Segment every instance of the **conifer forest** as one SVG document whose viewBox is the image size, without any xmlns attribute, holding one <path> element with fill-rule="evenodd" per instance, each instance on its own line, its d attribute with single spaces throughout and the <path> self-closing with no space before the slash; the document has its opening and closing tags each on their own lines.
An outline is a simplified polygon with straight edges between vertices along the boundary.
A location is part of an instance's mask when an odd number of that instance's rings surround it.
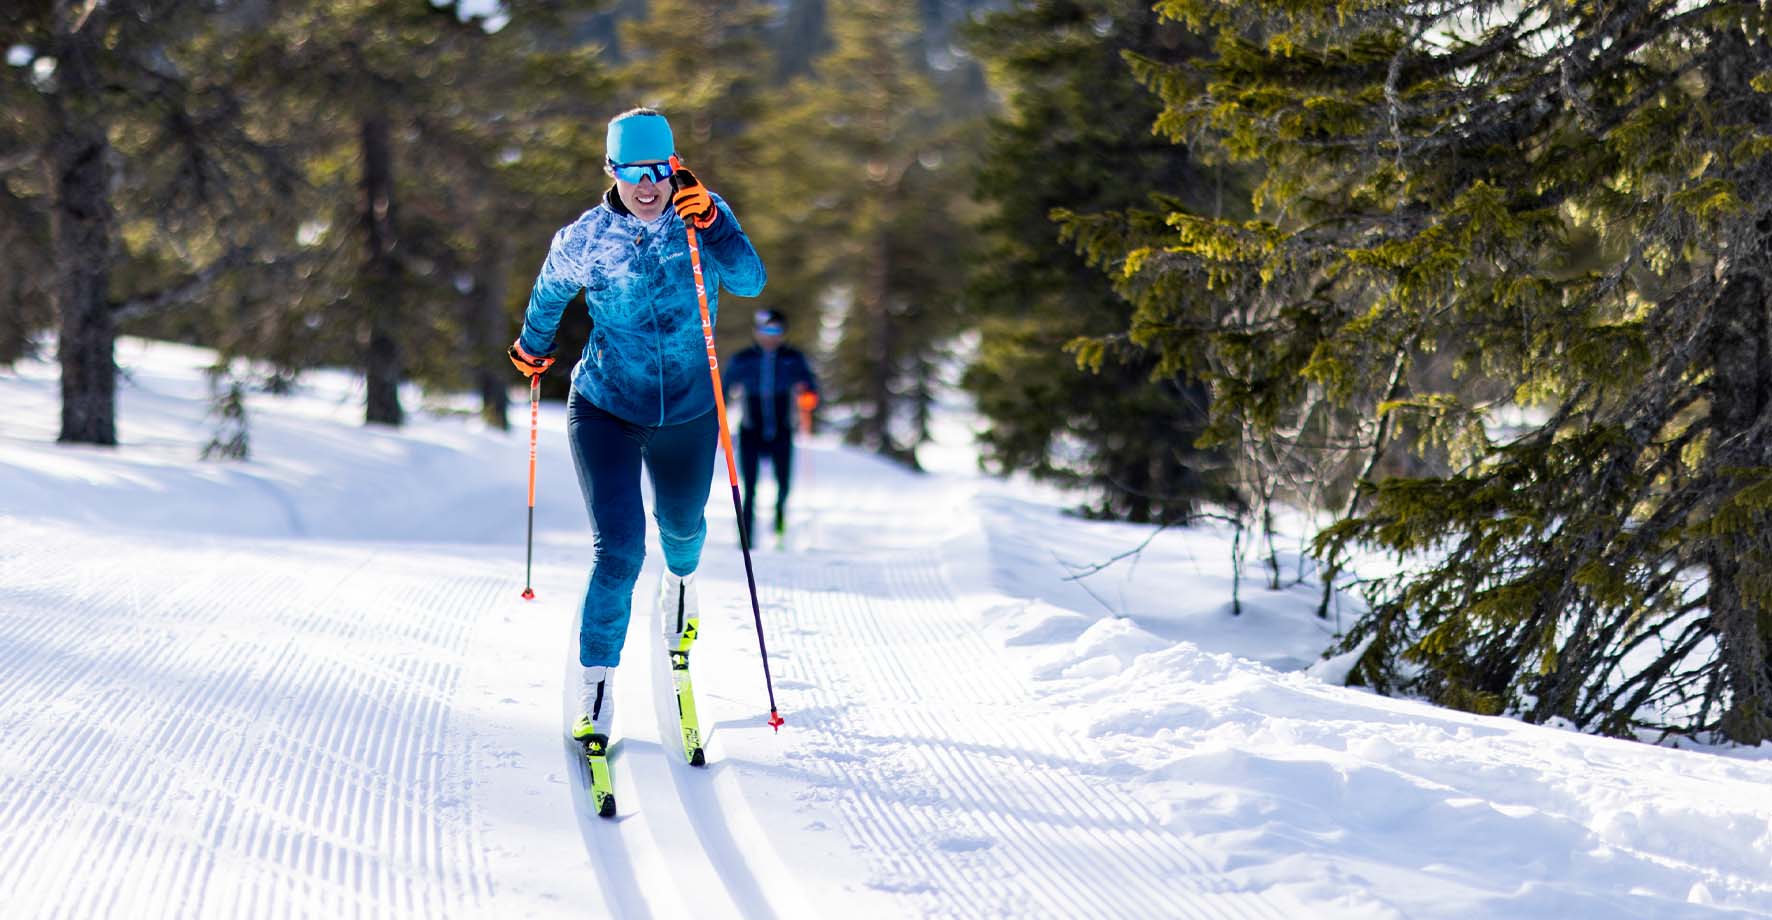
<svg viewBox="0 0 1772 920">
<path fill-rule="evenodd" d="M 253 448 L 241 392 L 287 389 L 317 367 L 360 372 L 365 425 L 402 426 L 414 392 L 472 392 L 488 425 L 515 428 L 522 383 L 505 357 L 552 235 L 602 198 L 604 127 L 617 112 L 651 105 L 671 118 L 682 159 L 731 205 L 770 271 L 761 299 L 727 301 L 717 333 L 723 355 L 749 344 L 752 309 L 779 309 L 825 381 L 825 422 L 848 441 L 914 469 L 943 400 L 963 399 L 975 414 L 981 466 L 1067 487 L 1080 515 L 1178 528 L 1203 519 L 1234 521 L 1241 555 L 1275 558 L 1269 584 L 1301 580 L 1363 597 L 1333 651 L 1355 655 L 1351 685 L 1626 738 L 1759 744 L 1772 739 L 1772 11 L 1760 3 L 1689 0 L 1342 0 L 7 0 L 0 21 L 0 368 L 33 355 L 60 364 L 61 442 L 128 446 L 114 343 L 125 335 L 212 347 L 217 439 L 191 447 L 221 464 Z M 1291 570 L 1274 553 L 1301 525 L 1315 566 Z M 569 316 L 560 333 L 561 362 L 575 361 L 590 330 Z M 543 395 L 563 398 L 567 374 L 551 374 Z"/>
</svg>

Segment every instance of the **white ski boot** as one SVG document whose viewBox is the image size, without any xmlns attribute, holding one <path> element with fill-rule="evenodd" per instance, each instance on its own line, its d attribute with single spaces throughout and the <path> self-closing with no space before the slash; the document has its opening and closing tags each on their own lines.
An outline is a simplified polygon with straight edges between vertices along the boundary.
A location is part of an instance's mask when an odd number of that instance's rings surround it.
<svg viewBox="0 0 1772 920">
<path fill-rule="evenodd" d="M 662 577 L 657 603 L 657 611 L 661 631 L 667 639 L 667 649 L 673 651 L 681 650 L 685 651 L 694 640 L 699 623 L 699 607 L 694 574 L 678 577 L 667 569 Z"/>
<path fill-rule="evenodd" d="M 593 734 L 609 737 L 613 714 L 613 669 L 599 666 L 581 669 L 581 681 L 578 691 L 581 715 L 572 732 L 574 739 L 583 742 Z"/>
<path fill-rule="evenodd" d="M 599 666 L 582 669 L 579 693 L 582 714 L 572 731 L 573 737 L 581 746 L 589 774 L 589 788 L 593 806 L 601 817 L 615 817 L 617 808 L 608 761 L 609 745 L 613 713 L 613 669 Z"/>
</svg>

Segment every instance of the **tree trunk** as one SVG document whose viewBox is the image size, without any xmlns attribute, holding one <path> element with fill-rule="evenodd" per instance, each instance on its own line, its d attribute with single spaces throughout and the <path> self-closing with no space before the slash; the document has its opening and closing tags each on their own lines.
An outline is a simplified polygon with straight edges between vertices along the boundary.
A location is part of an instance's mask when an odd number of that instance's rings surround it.
<svg viewBox="0 0 1772 920">
<path fill-rule="evenodd" d="M 1710 468 L 1723 498 L 1734 490 L 1729 470 L 1772 466 L 1772 444 L 1764 437 L 1751 441 L 1753 425 L 1772 405 L 1772 346 L 1765 285 L 1759 275 L 1746 273 L 1731 279 L 1715 308 L 1718 312 L 1711 343 L 1712 378 L 1709 420 L 1717 447 Z M 1707 549 L 1708 599 L 1731 702 L 1723 723 L 1724 732 L 1735 742 L 1753 746 L 1772 737 L 1772 669 L 1768 657 L 1768 628 L 1772 613 L 1750 586 L 1754 571 L 1769 558 L 1764 544 L 1772 521 L 1757 520 L 1753 526 L 1716 535 Z"/>
<path fill-rule="evenodd" d="M 394 251 L 397 244 L 395 214 L 393 163 L 389 123 L 383 114 L 366 117 L 361 124 L 365 191 L 363 219 L 368 246 L 363 285 L 367 300 L 364 311 L 369 323 L 366 362 L 366 422 L 399 426 L 404 420 L 397 387 L 403 374 L 401 350 L 396 333 L 400 312 L 399 268 Z"/>
<path fill-rule="evenodd" d="M 1715 303 L 1709 348 L 1711 370 L 1709 420 L 1713 450 L 1707 472 L 1720 500 L 1737 488 L 1731 470 L 1772 466 L 1772 438 L 1754 434 L 1754 425 L 1772 406 L 1772 318 L 1769 314 L 1767 275 L 1772 254 L 1763 243 L 1754 243 L 1752 249 L 1731 254 L 1724 278 L 1725 287 Z M 1755 512 L 1750 525 L 1717 534 L 1705 548 L 1708 579 L 1707 600 L 1729 699 L 1722 723 L 1723 733 L 1738 744 L 1753 745 L 1772 737 L 1772 662 L 1768 658 L 1772 616 L 1763 591 L 1753 590 L 1759 572 L 1772 563 L 1772 522 L 1764 512 Z M 1739 29 L 1727 28 L 1713 33 L 1712 40 L 1721 52 L 1711 57 L 1707 75 L 1715 88 L 1747 80 L 1764 57 L 1764 43 L 1751 45 Z M 1764 240 L 1772 214 L 1760 214 L 1755 234 L 1742 237 Z M 1769 114 L 1762 103 L 1750 123 L 1762 123 Z"/>
<path fill-rule="evenodd" d="M 55 315 L 53 305 L 49 301 L 53 295 L 55 258 L 49 253 L 49 222 L 47 213 L 39 214 L 33 202 L 21 199 L 0 183 L 0 366 L 8 366 L 33 353 L 33 336 L 48 325 L 48 320 Z M 40 161 L 40 170 L 45 177 L 51 176 L 47 158 Z"/>
<path fill-rule="evenodd" d="M 476 369 L 476 384 L 482 400 L 482 416 L 488 424 L 502 431 L 509 429 L 508 410 L 508 386 L 512 379 L 512 371 L 504 355 L 510 330 L 505 308 L 507 281 L 513 256 L 511 242 L 502 232 L 494 231 L 483 238 L 480 247 L 481 262 L 477 268 L 478 288 L 473 305 L 475 313 L 469 327 L 475 331 L 473 341 Z"/>
<path fill-rule="evenodd" d="M 811 72 L 813 61 L 830 46 L 825 0 L 790 0 L 783 15 L 777 41 L 777 58 L 780 78 L 785 82 L 788 78 Z"/>
<path fill-rule="evenodd" d="M 865 299 L 873 326 L 871 337 L 871 355 L 874 374 L 869 386 L 871 411 L 866 421 L 873 450 L 888 456 L 896 456 L 891 434 L 892 393 L 891 386 L 895 354 L 894 325 L 889 307 L 890 295 L 890 249 L 886 229 L 881 229 L 876 253 L 869 274 Z"/>
<path fill-rule="evenodd" d="M 60 317 L 59 358 L 61 369 L 62 415 L 59 442 L 116 445 L 115 410 L 116 374 L 114 355 L 116 327 L 107 297 L 114 217 L 108 198 L 106 170 L 110 149 L 98 99 L 103 84 L 98 70 L 97 23 L 86 22 L 83 30 L 57 35 L 57 91 L 49 96 L 56 128 L 49 145 L 54 187 L 52 238 L 55 264 L 54 301 Z"/>
</svg>

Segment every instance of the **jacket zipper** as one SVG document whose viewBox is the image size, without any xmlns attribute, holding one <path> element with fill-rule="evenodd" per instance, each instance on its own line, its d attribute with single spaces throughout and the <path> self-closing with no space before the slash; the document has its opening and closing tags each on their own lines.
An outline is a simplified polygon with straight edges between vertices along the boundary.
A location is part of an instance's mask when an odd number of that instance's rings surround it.
<svg viewBox="0 0 1772 920">
<path fill-rule="evenodd" d="M 666 413 L 663 380 L 665 369 L 665 364 L 656 297 L 648 297 L 648 304 L 653 326 L 656 363 L 656 378 L 659 413 L 657 425 L 661 427 L 665 424 Z M 642 239 L 646 238 L 646 229 L 643 225 L 641 232 Z M 656 249 L 648 239 L 646 243 L 649 249 Z M 661 269 L 663 261 L 661 256 L 659 262 Z"/>
</svg>

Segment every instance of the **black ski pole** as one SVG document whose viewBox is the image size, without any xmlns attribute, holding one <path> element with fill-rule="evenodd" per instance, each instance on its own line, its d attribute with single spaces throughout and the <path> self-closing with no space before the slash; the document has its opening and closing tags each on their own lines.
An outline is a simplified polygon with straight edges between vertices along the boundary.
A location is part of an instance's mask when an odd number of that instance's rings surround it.
<svg viewBox="0 0 1772 920">
<path fill-rule="evenodd" d="M 532 587 L 533 535 L 535 496 L 535 468 L 536 470 L 540 373 L 530 375 L 531 409 L 531 425 L 529 455 L 528 486 L 528 519 L 526 543 L 526 558 L 525 587 L 521 596 L 528 601 L 536 597 Z"/>
</svg>

